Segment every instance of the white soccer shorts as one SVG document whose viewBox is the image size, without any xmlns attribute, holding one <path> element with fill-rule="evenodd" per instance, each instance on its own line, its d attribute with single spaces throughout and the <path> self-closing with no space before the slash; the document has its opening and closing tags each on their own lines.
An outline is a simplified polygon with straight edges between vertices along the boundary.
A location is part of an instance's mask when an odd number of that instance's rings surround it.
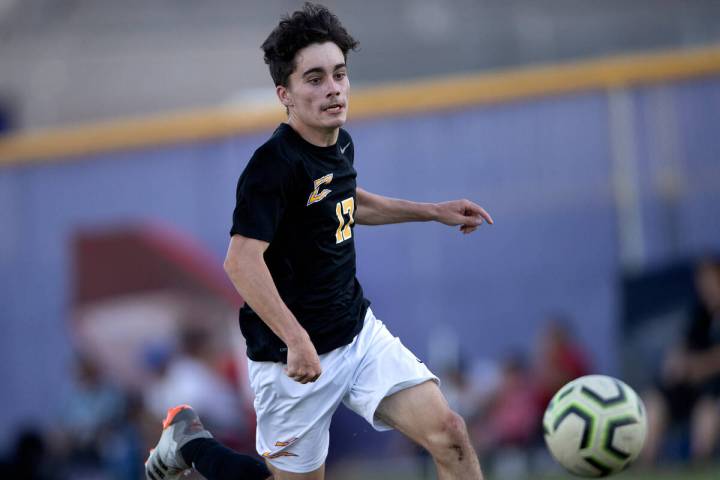
<svg viewBox="0 0 720 480">
<path fill-rule="evenodd" d="M 316 470 L 325 462 L 329 443 L 329 429 L 332 416 L 341 402 L 361 416 L 378 431 L 391 430 L 390 426 L 375 418 L 375 411 L 383 398 L 399 391 L 431 380 L 439 383 L 438 378 L 400 342 L 368 308 L 363 328 L 351 343 L 319 356 L 323 372 L 315 383 L 301 384 L 287 377 L 284 363 L 248 361 L 250 382 L 255 395 L 254 405 L 257 416 L 256 447 L 258 453 L 280 470 L 296 473 L 304 473 Z"/>
</svg>

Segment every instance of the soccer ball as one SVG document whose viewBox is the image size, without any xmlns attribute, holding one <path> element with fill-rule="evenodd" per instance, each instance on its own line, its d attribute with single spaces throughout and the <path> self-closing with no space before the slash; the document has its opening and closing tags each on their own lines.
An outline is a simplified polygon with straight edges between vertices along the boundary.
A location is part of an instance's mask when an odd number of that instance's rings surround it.
<svg viewBox="0 0 720 480">
<path fill-rule="evenodd" d="M 586 477 L 604 477 L 624 470 L 641 453 L 647 429 L 645 409 L 642 401 L 633 389 L 618 379 L 602 375 L 590 375 L 575 379 L 560 389 L 551 400 L 544 414 L 543 425 L 545 441 L 552 455 L 562 466 L 575 475 Z"/>
</svg>

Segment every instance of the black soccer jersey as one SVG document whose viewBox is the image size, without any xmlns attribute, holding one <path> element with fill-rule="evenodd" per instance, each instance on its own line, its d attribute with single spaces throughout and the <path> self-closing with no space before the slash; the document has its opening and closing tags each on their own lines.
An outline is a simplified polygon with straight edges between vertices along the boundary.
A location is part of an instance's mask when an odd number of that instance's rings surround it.
<svg viewBox="0 0 720 480">
<path fill-rule="evenodd" d="M 341 128 L 336 145 L 320 147 L 308 143 L 286 123 L 276 129 L 271 138 L 256 151 L 239 179 L 231 233 L 269 242 L 264 258 L 282 299 L 308 333 L 318 353 L 322 354 L 349 343 L 361 329 L 368 302 L 357 279 L 353 228 L 356 203 L 356 172 L 353 167 L 354 151 L 351 136 Z M 254 361 L 287 361 L 287 347 L 246 303 L 240 310 L 240 326 L 247 343 L 247 355 Z"/>
</svg>

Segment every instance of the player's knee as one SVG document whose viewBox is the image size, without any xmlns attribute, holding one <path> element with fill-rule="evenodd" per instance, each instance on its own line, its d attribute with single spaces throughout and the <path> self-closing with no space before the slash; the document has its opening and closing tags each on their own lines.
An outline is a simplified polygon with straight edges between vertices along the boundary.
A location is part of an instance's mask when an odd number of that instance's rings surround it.
<svg viewBox="0 0 720 480">
<path fill-rule="evenodd" d="M 461 462 L 469 455 L 473 454 L 470 447 L 466 425 L 461 416 L 450 410 L 444 413 L 440 419 L 437 430 L 428 439 L 428 449 L 433 456 L 438 462 L 451 464 L 452 463 Z"/>
</svg>

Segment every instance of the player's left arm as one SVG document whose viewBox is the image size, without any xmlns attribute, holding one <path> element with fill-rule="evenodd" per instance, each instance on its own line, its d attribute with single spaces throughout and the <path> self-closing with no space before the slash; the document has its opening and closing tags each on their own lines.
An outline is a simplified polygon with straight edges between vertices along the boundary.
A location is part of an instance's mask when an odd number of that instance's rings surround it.
<svg viewBox="0 0 720 480">
<path fill-rule="evenodd" d="M 387 197 L 371 193 L 360 188 L 356 188 L 357 203 L 354 221 L 358 224 L 369 225 L 378 225 L 422 221 L 436 221 L 451 226 L 460 225 L 460 231 L 465 234 L 473 232 L 484 222 L 494 223 L 492 217 L 480 206 L 468 200 L 463 199 L 437 203 L 423 203 Z"/>
</svg>

